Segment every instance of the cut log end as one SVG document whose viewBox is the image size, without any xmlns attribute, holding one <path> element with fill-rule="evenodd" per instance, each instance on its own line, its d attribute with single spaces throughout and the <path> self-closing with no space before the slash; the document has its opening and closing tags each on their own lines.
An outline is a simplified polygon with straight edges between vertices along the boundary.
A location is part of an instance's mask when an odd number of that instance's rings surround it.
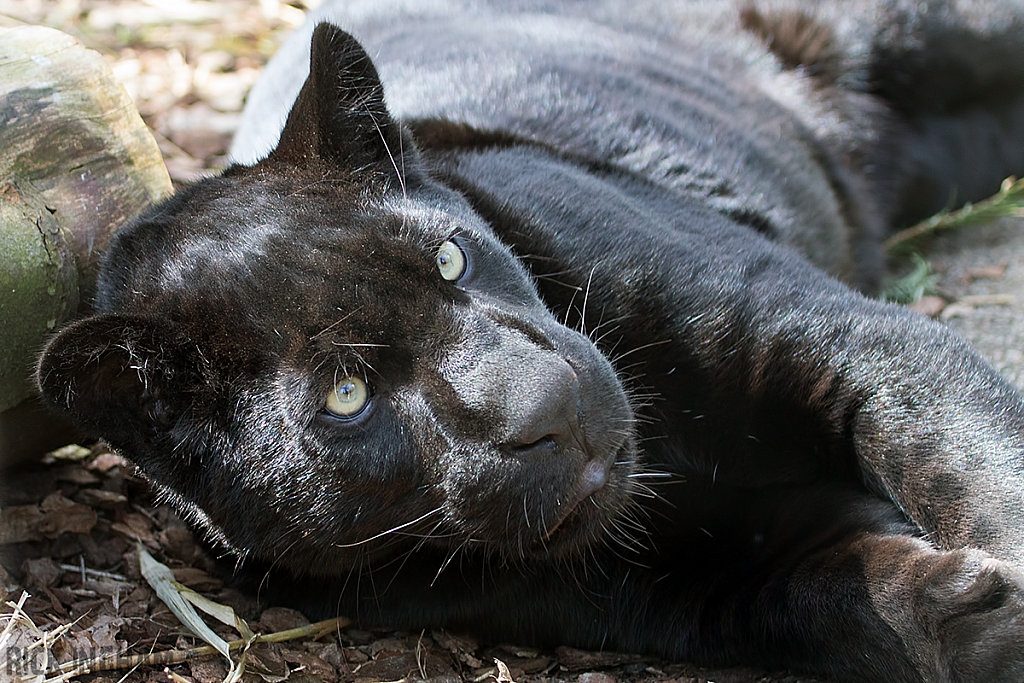
<svg viewBox="0 0 1024 683">
<path fill-rule="evenodd" d="M 54 329 L 83 311 L 92 298 L 98 259 L 113 232 L 149 204 L 171 193 L 171 184 L 157 145 L 123 87 L 117 82 L 102 56 L 82 46 L 74 37 L 49 28 L 30 26 L 0 30 L 0 321 L 0 456 L 0 464 L 23 457 L 34 449 L 23 436 L 10 438 L 15 429 L 11 409 L 33 397 L 32 373 L 36 355 Z"/>
</svg>

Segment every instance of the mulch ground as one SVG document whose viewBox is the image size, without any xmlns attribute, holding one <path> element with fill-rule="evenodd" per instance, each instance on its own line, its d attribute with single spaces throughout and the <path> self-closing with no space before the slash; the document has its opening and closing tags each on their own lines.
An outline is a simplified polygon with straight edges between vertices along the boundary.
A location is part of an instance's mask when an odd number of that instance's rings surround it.
<svg viewBox="0 0 1024 683">
<path fill-rule="evenodd" d="M 69 447 L 19 471 L 0 474 L 0 682 L 49 683 L 70 680 L 97 683 L 221 683 L 229 672 L 224 659 L 214 655 L 174 664 L 139 664 L 126 656 L 189 651 L 203 644 L 180 623 L 140 574 L 138 545 L 171 568 L 176 580 L 215 601 L 232 607 L 256 632 L 275 633 L 309 624 L 303 615 L 291 610 L 264 606 L 215 579 L 208 555 L 173 511 L 156 503 L 132 464 L 99 444 L 89 448 Z M 105 56 L 158 141 L 173 181 L 179 186 L 221 168 L 247 92 L 284 36 L 302 21 L 312 2 L 217 0 L 0 0 L 0 28 L 39 23 L 66 31 Z M 718 683 L 793 682 L 796 678 L 763 676 L 750 670 L 707 671 L 611 653 L 592 653 L 563 648 L 553 651 L 479 643 L 470 638 L 437 630 L 416 633 L 381 632 L 338 627 L 319 637 L 254 645 L 246 655 L 245 683 L 319 683 L 415 680 L 448 681 L 572 681 L 580 683 L 614 683 L 618 681 L 714 681 Z M 77 673 L 68 662 L 119 656 L 117 669 Z M 210 620 L 212 628 L 228 641 L 238 637 L 235 630 Z"/>
<path fill-rule="evenodd" d="M 276 633 L 310 624 L 295 610 L 259 605 L 253 597 L 234 590 L 215 577 L 210 557 L 171 509 L 156 504 L 132 464 L 99 443 L 91 448 L 71 446 L 48 455 L 40 464 L 6 474 L 0 494 L 5 502 L 0 516 L 0 604 L 0 681 L 15 683 L 67 681 L 68 663 L 120 655 L 115 670 L 101 671 L 81 663 L 70 670 L 93 669 L 72 679 L 86 683 L 222 683 L 229 672 L 225 660 L 216 655 L 174 664 L 139 664 L 126 656 L 188 651 L 203 645 L 169 610 L 140 572 L 138 546 L 172 569 L 176 581 L 217 602 L 231 607 L 256 633 Z M 320 683 L 422 680 L 451 683 L 463 681 L 612 683 L 634 681 L 715 682 L 719 683 L 796 682 L 794 678 L 762 676 L 749 670 L 705 671 L 629 655 L 585 652 L 567 648 L 545 651 L 507 645 L 482 644 L 467 636 L 436 630 L 413 633 L 372 631 L 352 626 L 334 628 L 320 637 L 254 645 L 246 655 L 245 683 Z M 214 631 L 228 642 L 239 637 L 236 631 L 209 619 Z"/>
</svg>

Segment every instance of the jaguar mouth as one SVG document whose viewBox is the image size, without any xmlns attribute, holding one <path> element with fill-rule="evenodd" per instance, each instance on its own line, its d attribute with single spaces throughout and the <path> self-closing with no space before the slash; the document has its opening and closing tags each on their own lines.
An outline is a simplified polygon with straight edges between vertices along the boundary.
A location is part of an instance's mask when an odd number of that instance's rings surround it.
<svg viewBox="0 0 1024 683">
<path fill-rule="evenodd" d="M 562 528 L 566 521 L 573 517 L 580 504 L 605 487 L 609 481 L 611 466 L 615 459 L 610 457 L 603 459 L 593 459 L 587 462 L 577 480 L 576 490 L 572 498 L 560 508 L 557 520 L 549 526 L 541 537 L 541 542 L 546 543 L 551 540 L 557 531 Z M 616 455 L 620 455 L 625 448 L 625 445 L 615 451 Z"/>
</svg>

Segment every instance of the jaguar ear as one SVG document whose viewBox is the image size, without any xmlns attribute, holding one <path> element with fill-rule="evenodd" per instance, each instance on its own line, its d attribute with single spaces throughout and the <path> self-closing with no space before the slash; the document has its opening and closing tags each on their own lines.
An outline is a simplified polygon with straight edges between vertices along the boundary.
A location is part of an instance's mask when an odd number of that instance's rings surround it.
<svg viewBox="0 0 1024 683">
<path fill-rule="evenodd" d="M 378 74 L 369 56 L 355 38 L 333 24 L 321 23 L 314 30 L 311 43 L 310 72 L 289 114 L 278 145 L 267 159 L 299 166 L 324 161 L 352 171 L 376 167 L 389 173 L 399 173 L 394 162 L 403 146 L 400 126 L 391 118 L 384 103 L 384 91 Z"/>
<path fill-rule="evenodd" d="M 116 446 L 135 450 L 164 432 L 173 424 L 180 407 L 178 395 L 183 373 L 194 372 L 196 363 L 167 322 L 115 314 L 102 314 L 78 321 L 65 328 L 50 341 L 41 356 L 37 369 L 37 383 L 46 404 L 53 410 L 63 413 L 87 433 L 103 437 Z"/>
</svg>

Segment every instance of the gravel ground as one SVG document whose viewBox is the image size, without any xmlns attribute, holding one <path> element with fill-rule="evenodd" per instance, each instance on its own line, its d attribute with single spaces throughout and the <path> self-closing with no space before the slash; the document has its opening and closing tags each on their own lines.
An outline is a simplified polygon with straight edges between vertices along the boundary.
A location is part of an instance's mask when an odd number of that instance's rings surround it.
<svg viewBox="0 0 1024 683">
<path fill-rule="evenodd" d="M 966 338 L 1008 379 L 1018 387 L 1024 389 L 1024 220 L 1014 218 L 940 237 L 924 253 L 939 276 L 938 292 L 951 303 L 940 315 L 945 318 L 947 324 Z"/>
</svg>

